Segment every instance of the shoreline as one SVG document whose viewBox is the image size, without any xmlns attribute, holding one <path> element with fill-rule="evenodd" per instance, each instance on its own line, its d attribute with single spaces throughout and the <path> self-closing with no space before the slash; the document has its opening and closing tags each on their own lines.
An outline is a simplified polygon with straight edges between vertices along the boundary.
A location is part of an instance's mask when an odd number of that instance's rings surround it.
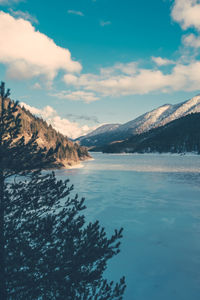
<svg viewBox="0 0 200 300">
<path fill-rule="evenodd" d="M 92 153 L 103 154 L 109 155 L 126 156 L 132 156 L 136 155 L 141 156 L 158 156 L 156 155 L 165 156 L 184 156 L 182 157 L 187 156 L 199 156 L 200 154 L 199 154 L 196 152 L 192 152 L 178 153 L 168 152 L 164 152 L 160 153 L 160 152 L 140 153 L 139 152 L 129 153 L 123 152 L 125 153 L 108 153 L 98 152 L 94 152 Z"/>
<path fill-rule="evenodd" d="M 92 157 L 89 157 L 83 160 L 77 161 L 79 162 L 74 162 L 74 161 L 70 163 L 65 164 L 67 165 L 64 164 L 60 169 L 68 169 L 66 170 L 75 169 L 79 169 L 84 167 L 84 163 L 86 162 L 96 160 Z"/>
</svg>

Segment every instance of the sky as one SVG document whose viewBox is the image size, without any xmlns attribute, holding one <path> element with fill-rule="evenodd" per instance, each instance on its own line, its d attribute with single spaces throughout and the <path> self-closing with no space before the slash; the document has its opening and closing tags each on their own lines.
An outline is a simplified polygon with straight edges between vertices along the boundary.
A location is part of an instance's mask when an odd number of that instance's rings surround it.
<svg viewBox="0 0 200 300">
<path fill-rule="evenodd" d="M 0 0 L 0 80 L 5 82 L 7 87 L 11 89 L 11 98 L 19 101 L 33 113 L 43 118 L 57 130 L 71 138 L 75 138 L 88 132 L 105 123 L 125 123 L 144 113 L 167 103 L 175 104 L 191 98 L 200 93 L 200 0 L 194 0 L 56 0 Z"/>
</svg>

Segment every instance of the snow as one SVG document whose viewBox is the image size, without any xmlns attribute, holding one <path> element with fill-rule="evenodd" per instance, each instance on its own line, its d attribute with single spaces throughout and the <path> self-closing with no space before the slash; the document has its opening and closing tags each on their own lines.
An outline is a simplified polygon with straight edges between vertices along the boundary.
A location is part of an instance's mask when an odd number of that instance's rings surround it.
<svg viewBox="0 0 200 300">
<path fill-rule="evenodd" d="M 93 141 L 93 136 L 100 134 L 112 132 L 123 134 L 121 133 L 128 133 L 134 134 L 141 133 L 157 127 L 162 126 L 174 120 L 192 113 L 200 112 L 200 94 L 191 99 L 174 105 L 166 104 L 155 109 L 142 115 L 137 118 L 126 123 L 121 125 L 117 124 L 109 124 L 103 125 L 99 127 L 94 131 L 83 137 L 85 138 L 89 138 L 90 136 Z"/>
<path fill-rule="evenodd" d="M 83 138 L 88 137 L 95 136 L 93 135 L 101 134 L 106 132 L 110 132 L 116 129 L 121 125 L 119 124 L 104 124 L 97 128 L 96 129 L 85 136 Z"/>
<path fill-rule="evenodd" d="M 130 131 L 131 129 L 132 134 L 139 133 L 150 130 L 150 129 L 165 125 L 166 124 L 174 120 L 189 114 L 197 112 L 200 112 L 200 95 L 198 95 L 187 101 L 177 104 L 174 105 L 166 104 L 133 120 L 118 127 L 119 132 L 126 131 Z"/>
</svg>

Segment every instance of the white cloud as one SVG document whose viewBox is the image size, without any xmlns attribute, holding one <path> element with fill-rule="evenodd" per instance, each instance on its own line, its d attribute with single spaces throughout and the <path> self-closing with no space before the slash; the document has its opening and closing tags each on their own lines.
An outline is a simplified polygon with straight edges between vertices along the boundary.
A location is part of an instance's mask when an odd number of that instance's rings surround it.
<svg viewBox="0 0 200 300">
<path fill-rule="evenodd" d="M 49 81 L 53 80 L 59 71 L 59 70 L 63 70 L 66 72 L 79 72 L 82 68 L 79 62 L 73 61 L 71 58 L 71 54 L 69 50 L 58 46 L 55 43 L 52 39 L 36 30 L 29 21 L 22 19 L 17 19 L 6 13 L 0 11 L 0 63 L 7 65 L 7 74 L 10 78 L 21 79 L 27 79 L 36 76 L 43 75 Z"/>
<path fill-rule="evenodd" d="M 29 110 L 32 114 L 37 115 L 45 119 L 46 120 L 48 118 L 53 116 L 57 114 L 55 110 L 50 106 L 47 106 L 42 109 L 39 109 L 35 107 L 29 105 L 23 102 L 20 102 L 20 106 L 23 107 L 24 105 L 25 109 Z"/>
<path fill-rule="evenodd" d="M 12 16 L 17 17 L 15 18 L 20 18 L 30 21 L 32 23 L 38 24 L 39 23 L 36 17 L 35 17 L 31 15 L 26 11 L 25 12 L 18 10 L 19 11 L 14 11 L 12 8 L 10 9 L 9 10 Z"/>
<path fill-rule="evenodd" d="M 137 70 L 137 65 L 139 65 L 135 62 L 130 62 L 128 63 L 116 63 L 114 66 L 105 68 L 101 68 L 100 71 L 101 75 L 106 75 L 104 76 L 111 75 L 116 75 L 120 73 L 129 74 L 127 75 L 135 74 Z"/>
<path fill-rule="evenodd" d="M 85 125 L 81 126 L 76 122 L 72 122 L 65 118 L 61 118 L 56 111 L 51 106 L 47 106 L 42 109 L 39 109 L 35 107 L 29 105 L 23 102 L 19 103 L 23 108 L 23 106 L 33 114 L 43 118 L 45 120 L 46 120 L 48 124 L 51 124 L 53 128 L 57 130 L 57 131 L 70 138 L 74 139 L 78 137 L 86 134 L 92 131 L 97 128 L 97 126 L 89 127 L 91 126 Z"/>
<path fill-rule="evenodd" d="M 67 74 L 63 76 L 65 77 L 63 79 L 65 80 L 63 81 L 69 84 L 75 84 L 77 80 L 77 76 L 76 76 L 72 74 Z"/>
<path fill-rule="evenodd" d="M 164 66 L 174 64 L 176 63 L 172 60 L 166 59 L 167 58 L 157 57 L 152 57 L 152 60 L 159 66 Z"/>
<path fill-rule="evenodd" d="M 32 87 L 32 89 L 38 90 L 42 88 L 40 84 L 41 83 L 36 82 Z"/>
<path fill-rule="evenodd" d="M 111 67 L 109 72 L 104 72 L 101 68 L 99 75 L 89 74 L 83 74 L 75 78 L 71 81 L 71 85 L 80 90 L 81 89 L 86 92 L 97 93 L 103 96 L 118 96 L 140 94 L 145 94 L 153 92 L 168 92 L 180 90 L 185 91 L 199 90 L 200 86 L 200 61 L 195 60 L 187 64 L 184 64 L 179 62 L 174 66 L 170 72 L 166 73 L 162 72 L 161 70 L 153 69 L 138 68 L 134 70 L 133 74 L 126 74 L 122 72 L 117 74 L 110 72 L 116 69 Z M 70 82 L 66 80 L 66 83 L 69 84 Z"/>
<path fill-rule="evenodd" d="M 200 37 L 193 34 L 183 36 L 183 44 L 186 50 L 176 62 L 170 59 L 154 56 L 151 58 L 156 65 L 153 69 L 147 68 L 140 68 L 138 63 L 133 61 L 128 63 L 117 63 L 110 67 L 101 68 L 98 74 L 79 74 L 81 67 L 80 63 L 72 60 L 69 50 L 57 46 L 53 40 L 36 30 L 29 21 L 22 19 L 24 18 L 16 19 L 8 14 L 0 12 L 0 62 L 4 63 L 7 67 L 7 75 L 13 78 L 29 78 L 41 75 L 45 76 L 47 82 L 51 82 L 60 70 L 64 70 L 65 74 L 63 77 L 64 82 L 69 86 L 73 86 L 73 90 L 63 91 L 50 95 L 62 99 L 66 99 L 74 101 L 84 101 L 88 103 L 97 100 L 102 96 L 118 96 L 140 94 L 145 94 L 153 92 L 169 92 L 178 90 L 187 91 L 197 90 L 200 86 L 200 62 L 193 56 L 187 54 L 192 51 L 187 47 L 200 48 Z M 182 25 L 183 30 L 193 26 L 200 31 L 200 5 L 198 0 L 175 0 L 173 5 L 171 14 L 173 19 Z M 68 13 L 83 16 L 81 11 L 68 10 Z M 171 70 L 167 73 L 162 70 L 162 66 L 166 66 L 171 65 Z M 109 21 L 101 21 L 101 26 L 105 26 L 112 23 Z M 42 88 L 37 82 L 32 88 Z M 58 121 L 60 117 L 56 118 L 57 124 L 63 121 Z"/>
<path fill-rule="evenodd" d="M 100 21 L 100 26 L 104 27 L 110 25 L 111 25 L 111 21 Z"/>
<path fill-rule="evenodd" d="M 188 47 L 199 48 L 200 48 L 200 36 L 197 36 L 193 34 L 191 34 L 183 36 L 183 44 Z"/>
<path fill-rule="evenodd" d="M 172 10 L 171 15 L 174 20 L 179 23 L 184 30 L 190 27 L 193 27 L 197 29 L 198 30 L 200 30 L 200 5 L 199 0 L 175 0 Z"/>
<path fill-rule="evenodd" d="M 0 0 L 0 6 L 1 4 L 4 5 L 9 5 L 13 3 L 25 2 L 23 1 L 25 0 Z"/>
<path fill-rule="evenodd" d="M 69 13 L 67 14 L 72 14 L 80 16 L 84 16 L 84 15 L 81 11 L 71 10 L 66 11 Z"/>
<path fill-rule="evenodd" d="M 199 90 L 200 86 L 200 61 L 194 61 L 187 65 L 179 64 L 176 65 L 173 70 L 172 74 L 168 75 L 169 79 L 169 86 L 172 90 L 176 90 L 191 91 Z"/>
<path fill-rule="evenodd" d="M 54 94 L 52 94 L 50 95 L 61 99 L 66 99 L 74 101 L 85 101 L 83 102 L 89 103 L 95 101 L 99 99 L 93 92 L 81 91 L 75 91 L 71 92 L 61 91 L 61 92 Z"/>
</svg>

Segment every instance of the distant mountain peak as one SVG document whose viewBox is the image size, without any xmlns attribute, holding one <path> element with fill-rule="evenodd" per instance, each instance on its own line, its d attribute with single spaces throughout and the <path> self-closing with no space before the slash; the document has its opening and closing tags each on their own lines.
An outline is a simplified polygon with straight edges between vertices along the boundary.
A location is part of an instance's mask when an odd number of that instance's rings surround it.
<svg viewBox="0 0 200 300">
<path fill-rule="evenodd" d="M 115 124 L 105 124 L 101 125 L 91 132 L 84 136 L 78 138 L 77 140 L 81 140 L 85 138 L 86 137 L 88 138 L 99 134 L 103 134 L 105 132 L 110 132 L 115 130 L 121 125 L 117 123 Z"/>
<path fill-rule="evenodd" d="M 150 130 L 164 125 L 172 121 L 192 113 L 196 113 L 200 112 L 200 93 L 192 98 L 183 102 L 174 105 L 170 104 L 165 104 L 146 113 L 140 116 L 133 120 L 121 125 L 117 124 L 107 124 L 100 127 L 86 136 L 81 138 L 80 141 L 82 145 L 91 146 L 97 146 L 104 143 L 110 143 L 119 140 L 123 140 L 133 135 L 142 133 Z"/>
</svg>

